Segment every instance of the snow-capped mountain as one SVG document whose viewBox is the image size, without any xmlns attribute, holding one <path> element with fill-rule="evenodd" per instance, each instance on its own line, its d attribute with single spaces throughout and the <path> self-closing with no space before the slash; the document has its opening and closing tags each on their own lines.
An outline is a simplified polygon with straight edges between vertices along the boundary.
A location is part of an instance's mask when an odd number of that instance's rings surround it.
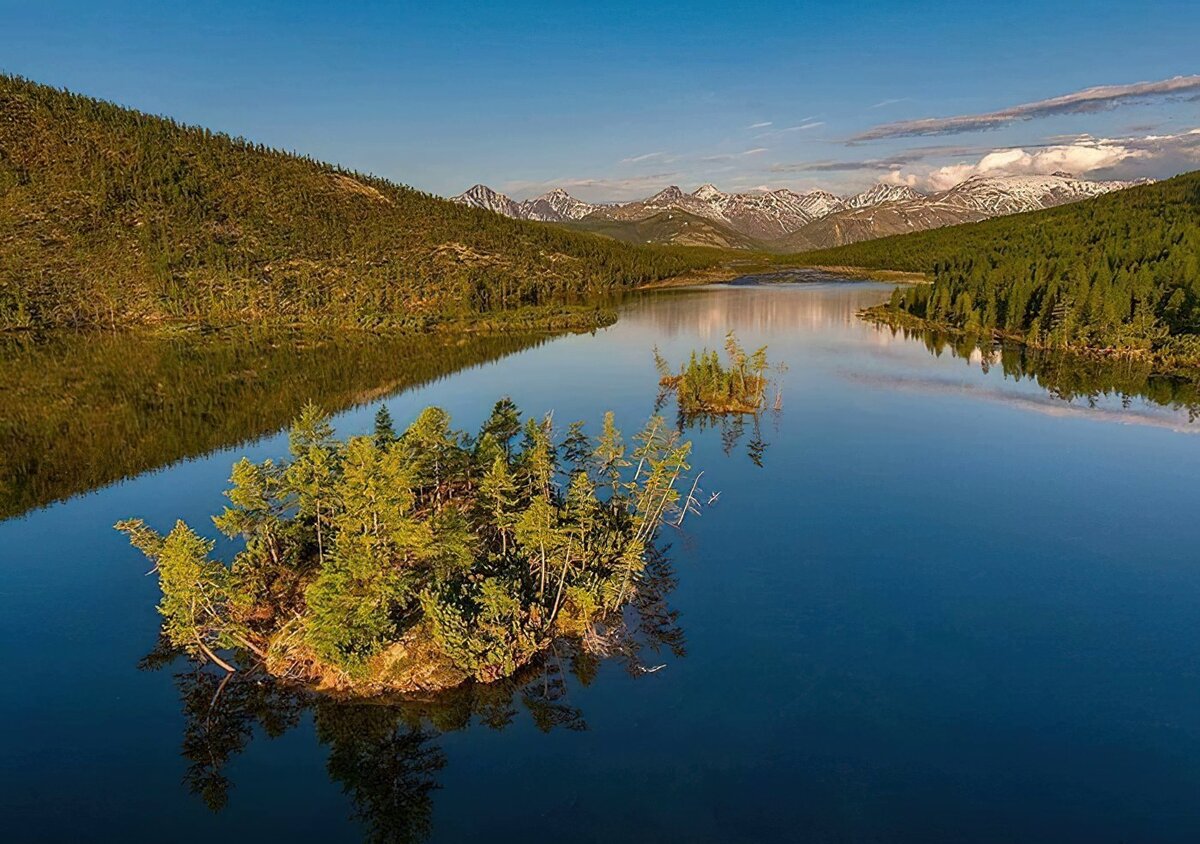
<svg viewBox="0 0 1200 844">
<path fill-rule="evenodd" d="M 895 185 L 880 183 L 864 191 L 849 198 L 845 201 L 845 206 L 851 208 L 863 208 L 878 205 L 885 202 L 890 202 L 922 199 L 924 195 L 912 188 L 905 185 Z"/>
<path fill-rule="evenodd" d="M 520 207 L 523 218 L 548 222 L 582 219 L 597 210 L 599 206 L 584 202 L 575 198 L 559 187 L 541 196 L 521 202 Z"/>
<path fill-rule="evenodd" d="M 845 200 L 825 190 L 815 189 L 797 195 L 802 209 L 814 219 L 818 219 L 835 212 L 842 210 L 845 206 Z"/>
<path fill-rule="evenodd" d="M 463 194 L 450 198 L 454 202 L 499 213 L 508 217 L 546 222 L 557 222 L 582 219 L 595 211 L 600 207 L 576 199 L 562 189 L 555 189 L 543 195 L 518 203 L 507 196 L 478 183 Z"/>
<path fill-rule="evenodd" d="M 846 208 L 824 216 L 796 230 L 773 245 L 784 251 L 824 248 L 881 237 L 969 222 L 1010 214 L 1049 208 L 1132 186 L 1133 182 L 1096 182 L 1078 179 L 1064 172 L 1044 176 L 1007 175 L 1003 176 L 974 176 L 945 191 L 924 195 L 910 189 L 881 185 L 848 200 Z"/>
<path fill-rule="evenodd" d="M 1043 209 L 1080 200 L 1129 186 L 1133 183 L 1113 181 L 1105 182 L 1081 180 L 1068 173 L 1057 172 L 1050 175 L 973 176 L 953 187 L 931 197 L 933 201 L 950 206 L 966 208 L 991 216 L 997 216 Z"/>
<path fill-rule="evenodd" d="M 678 211 L 724 226 L 727 231 L 781 249 L 811 249 L 1056 206 L 1130 186 L 1128 182 L 1092 182 L 1065 173 L 1045 175 L 973 176 L 947 190 L 927 195 L 907 186 L 881 183 L 853 196 L 841 197 L 820 189 L 799 193 L 785 188 L 728 194 L 709 182 L 688 194 L 674 184 L 643 200 L 610 204 L 590 204 L 574 198 L 561 189 L 519 203 L 480 184 L 452 200 L 517 218 L 548 222 L 589 221 L 606 224 L 642 222 L 665 212 Z"/>
<path fill-rule="evenodd" d="M 451 201 L 515 218 L 520 218 L 520 207 L 517 203 L 505 195 L 495 191 L 483 184 L 477 184 L 461 194 L 451 198 Z"/>
<path fill-rule="evenodd" d="M 669 209 L 676 209 L 728 226 L 740 234 L 762 240 L 771 240 L 782 236 L 839 206 L 842 200 L 822 190 L 801 194 L 785 189 L 744 193 L 725 193 L 709 182 L 691 193 L 685 193 L 677 186 L 670 186 L 645 200 L 598 207 L 593 216 L 597 219 L 633 221 L 640 220 Z"/>
</svg>

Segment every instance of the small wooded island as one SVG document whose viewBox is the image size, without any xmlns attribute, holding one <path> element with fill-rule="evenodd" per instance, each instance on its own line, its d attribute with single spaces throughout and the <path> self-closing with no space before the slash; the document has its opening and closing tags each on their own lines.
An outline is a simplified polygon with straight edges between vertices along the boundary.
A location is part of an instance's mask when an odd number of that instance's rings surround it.
<svg viewBox="0 0 1200 844">
<path fill-rule="evenodd" d="M 768 376 L 769 368 L 765 346 L 748 355 L 731 330 L 726 336 L 725 346 L 727 365 L 722 365 L 718 352 L 707 348 L 698 353 L 693 351 L 688 361 L 676 373 L 658 350 L 654 351 L 656 365 L 660 378 L 660 386 L 665 392 L 675 392 L 681 414 L 688 416 L 700 415 L 753 414 L 762 409 L 770 380 Z"/>
<path fill-rule="evenodd" d="M 228 507 L 214 521 L 223 534 L 246 543 L 229 564 L 209 557 L 216 545 L 180 522 L 164 537 L 136 519 L 117 524 L 153 562 L 161 585 L 162 634 L 174 647 L 230 671 L 257 664 L 279 680 L 346 697 L 443 690 L 473 679 L 487 683 L 511 675 L 562 636 L 602 654 L 622 635 L 621 611 L 635 595 L 658 531 L 668 517 L 677 524 L 693 503 L 679 492 L 691 446 L 656 416 L 626 445 L 609 412 L 597 439 L 587 437 L 577 422 L 558 438 L 549 417 L 524 421 L 512 401 L 501 399 L 475 438 L 452 429 L 446 412 L 430 406 L 399 436 L 385 408 L 377 415 L 375 435 L 336 440 L 327 415 L 310 403 L 290 430 L 290 461 L 255 464 L 245 459 L 234 465 Z"/>
</svg>

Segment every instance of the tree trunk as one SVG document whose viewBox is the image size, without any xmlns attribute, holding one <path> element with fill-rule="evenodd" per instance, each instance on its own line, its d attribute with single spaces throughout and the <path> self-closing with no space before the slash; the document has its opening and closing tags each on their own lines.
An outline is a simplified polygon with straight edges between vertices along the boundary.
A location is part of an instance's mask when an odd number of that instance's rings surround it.
<svg viewBox="0 0 1200 844">
<path fill-rule="evenodd" d="M 197 633 L 195 640 L 199 648 L 210 660 L 229 673 L 234 673 L 236 669 L 216 655 L 201 639 Z"/>
</svg>

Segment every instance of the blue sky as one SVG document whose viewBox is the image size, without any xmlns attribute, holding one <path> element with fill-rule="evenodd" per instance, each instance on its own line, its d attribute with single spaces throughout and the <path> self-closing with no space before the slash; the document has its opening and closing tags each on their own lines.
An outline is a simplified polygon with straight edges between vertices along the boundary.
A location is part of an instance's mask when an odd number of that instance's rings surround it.
<svg viewBox="0 0 1200 844">
<path fill-rule="evenodd" d="M 729 191 L 765 186 L 853 191 L 885 178 L 931 189 L 980 171 L 1038 172 L 1067 168 L 1091 177 L 1164 176 L 1200 165 L 1200 82 L 1168 92 L 1126 88 L 1082 111 L 1077 101 L 979 122 L 926 126 L 921 135 L 876 126 L 920 119 L 985 115 L 1102 85 L 1123 86 L 1200 74 L 1200 2 L 932 2 L 652 3 L 264 2 L 0 2 L 0 70 L 366 170 L 440 194 L 452 194 L 481 181 L 520 198 L 559 185 L 590 201 L 642 196 L 673 182 L 689 190 L 708 180 Z"/>
</svg>

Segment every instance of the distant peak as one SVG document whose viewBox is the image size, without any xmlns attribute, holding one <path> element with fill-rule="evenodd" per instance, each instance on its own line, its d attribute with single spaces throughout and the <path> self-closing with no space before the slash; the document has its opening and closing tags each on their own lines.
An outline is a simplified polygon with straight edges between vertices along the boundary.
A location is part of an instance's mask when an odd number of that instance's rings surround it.
<svg viewBox="0 0 1200 844">
<path fill-rule="evenodd" d="M 482 184 L 475 184 L 459 196 L 464 197 L 503 197 L 503 195 L 486 185 Z"/>
<path fill-rule="evenodd" d="M 707 200 L 718 197 L 722 197 L 726 195 L 711 183 L 705 183 L 693 192 L 692 196 L 698 199 Z"/>
<path fill-rule="evenodd" d="M 656 194 L 650 198 L 649 202 L 655 203 L 672 202 L 681 199 L 684 195 L 681 189 L 675 185 L 671 185 Z"/>
<path fill-rule="evenodd" d="M 880 182 L 860 193 L 850 197 L 845 200 L 848 206 L 852 208 L 864 208 L 890 202 L 920 199 L 923 195 L 914 189 L 906 185 L 899 185 Z"/>
</svg>

